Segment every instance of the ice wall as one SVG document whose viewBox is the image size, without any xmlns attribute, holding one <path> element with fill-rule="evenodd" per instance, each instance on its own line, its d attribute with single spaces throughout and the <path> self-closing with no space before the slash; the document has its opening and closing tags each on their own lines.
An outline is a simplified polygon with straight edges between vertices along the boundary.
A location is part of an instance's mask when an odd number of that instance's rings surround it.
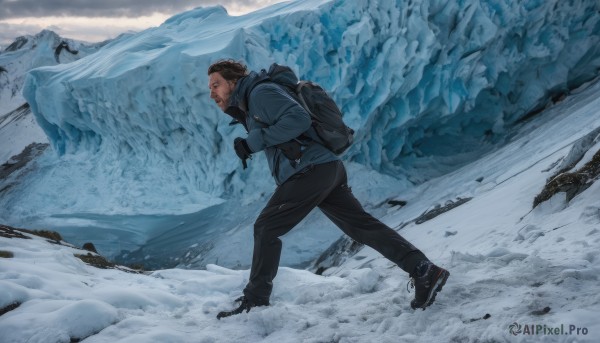
<svg viewBox="0 0 600 343">
<path fill-rule="evenodd" d="M 138 211 L 172 210 L 185 204 L 217 203 L 223 198 L 242 196 L 247 202 L 272 188 L 264 161 L 255 158 L 244 173 L 230 146 L 233 138 L 244 134 L 241 128 L 228 126 L 229 119 L 213 104 L 208 95 L 206 69 L 216 59 L 228 57 L 243 60 L 253 69 L 266 68 L 272 61 L 290 65 L 304 78 L 315 80 L 330 90 L 344 111 L 347 123 L 357 131 L 356 143 L 345 157 L 379 171 L 418 182 L 456 167 L 490 145 L 502 139 L 505 131 L 531 112 L 543 107 L 552 99 L 598 74 L 600 63 L 600 5 L 596 0 L 568 1 L 549 0 L 511 1 L 496 0 L 432 1 L 342 1 L 311 0 L 283 3 L 240 17 L 230 17 L 222 7 L 198 9 L 174 16 L 162 25 L 111 43 L 100 52 L 73 63 L 31 71 L 23 93 L 61 159 L 55 162 L 52 179 L 38 181 L 38 187 L 83 187 L 84 191 L 62 193 L 80 197 L 90 193 L 89 201 L 72 200 L 72 208 L 101 207 L 99 199 L 121 199 L 110 207 Z M 55 199 L 61 206 L 68 207 L 64 199 Z"/>
</svg>

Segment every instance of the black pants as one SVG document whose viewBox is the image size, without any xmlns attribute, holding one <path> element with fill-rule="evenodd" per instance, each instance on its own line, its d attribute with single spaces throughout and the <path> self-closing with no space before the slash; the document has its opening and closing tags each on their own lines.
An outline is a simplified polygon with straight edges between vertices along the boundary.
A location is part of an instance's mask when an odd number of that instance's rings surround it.
<svg viewBox="0 0 600 343">
<path fill-rule="evenodd" d="M 317 206 L 331 220 L 346 234 L 356 241 L 368 245 L 396 264 L 406 272 L 411 273 L 419 262 L 427 259 L 425 255 L 396 232 L 366 212 L 353 194 L 347 183 L 347 174 L 341 160 L 317 165 L 303 173 L 297 174 L 278 187 L 256 221 L 254 228 L 254 250 L 249 282 L 244 290 L 244 296 L 258 302 L 267 302 L 272 292 L 272 282 L 277 273 L 282 247 L 282 243 L 279 237 L 287 233 Z"/>
</svg>

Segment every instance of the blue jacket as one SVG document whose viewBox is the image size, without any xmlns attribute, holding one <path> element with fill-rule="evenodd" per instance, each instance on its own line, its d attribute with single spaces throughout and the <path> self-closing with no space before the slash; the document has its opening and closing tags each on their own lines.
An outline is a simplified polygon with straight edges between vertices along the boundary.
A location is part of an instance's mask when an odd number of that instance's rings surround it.
<svg viewBox="0 0 600 343">
<path fill-rule="evenodd" d="M 276 84 L 268 80 L 265 72 L 257 73 L 252 71 L 249 75 L 239 80 L 230 98 L 226 113 L 244 125 L 248 133 L 246 140 L 252 153 L 264 151 L 273 177 L 278 185 L 283 184 L 288 178 L 310 166 L 337 160 L 337 156 L 328 149 L 314 140 L 308 139 L 303 147 L 302 156 L 299 161 L 290 161 L 276 145 L 294 140 L 304 133 L 309 137 L 314 135 L 311 125 L 310 115 L 284 90 Z"/>
</svg>

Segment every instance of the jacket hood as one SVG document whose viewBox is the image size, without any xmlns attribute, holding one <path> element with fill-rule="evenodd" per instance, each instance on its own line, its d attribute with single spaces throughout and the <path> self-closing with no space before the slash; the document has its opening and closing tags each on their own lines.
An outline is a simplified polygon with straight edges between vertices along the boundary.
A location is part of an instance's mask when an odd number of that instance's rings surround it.
<svg viewBox="0 0 600 343">
<path fill-rule="evenodd" d="M 263 82 L 269 80 L 269 77 L 263 69 L 260 73 L 252 72 L 248 75 L 238 80 L 236 87 L 230 97 L 228 106 L 225 112 L 236 120 L 242 123 L 246 123 L 244 119 L 248 111 L 248 97 L 253 88 L 258 84 Z"/>
<path fill-rule="evenodd" d="M 236 87 L 229 100 L 228 108 L 224 111 L 236 120 L 243 123 L 245 122 L 244 118 L 248 111 L 248 97 L 255 86 L 260 83 L 267 81 L 272 81 L 290 88 L 294 89 L 298 82 L 298 79 L 296 75 L 289 67 L 279 65 L 273 62 L 268 71 L 262 69 L 259 73 L 251 72 L 246 76 L 238 80 Z"/>
</svg>

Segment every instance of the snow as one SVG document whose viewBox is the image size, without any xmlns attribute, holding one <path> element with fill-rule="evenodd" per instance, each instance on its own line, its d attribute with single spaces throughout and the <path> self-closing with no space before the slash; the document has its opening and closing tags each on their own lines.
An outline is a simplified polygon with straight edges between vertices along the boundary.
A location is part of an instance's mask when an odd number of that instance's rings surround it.
<svg viewBox="0 0 600 343">
<path fill-rule="evenodd" d="M 225 342 L 531 342 L 593 342 L 600 331 L 597 263 L 600 253 L 600 184 L 596 182 L 569 202 L 561 192 L 532 210 L 533 200 L 555 172 L 575 162 L 577 169 L 590 160 L 600 145 L 599 21 L 597 1 L 537 1 L 515 2 L 485 0 L 407 2 L 310 0 L 281 3 L 241 17 L 230 17 L 222 7 L 201 8 L 174 16 L 161 26 L 115 39 L 96 53 L 70 63 L 34 69 L 27 75 L 23 94 L 44 134 L 53 146 L 23 168 L 0 179 L 0 222 L 17 227 L 55 229 L 74 246 L 54 244 L 33 235 L 31 240 L 0 237 L 0 251 L 10 251 L 14 257 L 0 257 L 0 309 L 21 305 L 0 316 L 1 339 L 10 342 Z M 232 138 L 245 134 L 211 103 L 206 87 L 206 66 L 222 56 L 245 60 L 252 69 L 266 68 L 272 61 L 291 65 L 301 76 L 325 85 L 345 111 L 345 119 L 357 132 L 356 143 L 344 157 L 354 193 L 370 212 L 403 235 L 452 274 L 433 306 L 424 311 L 412 311 L 409 304 L 414 294 L 406 292 L 407 275 L 366 246 L 315 276 L 313 261 L 342 234 L 316 210 L 284 238 L 284 250 L 270 306 L 218 321 L 215 313 L 232 308 L 248 279 L 253 222 L 274 188 L 262 154 L 253 159 L 244 172 L 231 147 Z M 32 121 L 16 121 L 13 109 L 21 105 L 2 88 L 0 108 L 14 115 L 0 117 L 1 159 L 19 152 L 27 143 L 40 140 Z M 142 263 L 153 270 L 145 275 L 88 266 L 73 255 L 86 253 L 74 247 L 92 241 L 104 255 L 125 263 Z M 509 326 L 584 327 L 587 334 L 554 336 L 510 334 Z M 418 225 L 416 218 L 459 198 L 472 200 Z M 0 54 L 0 61 L 46 61 L 25 48 Z M 0 81 L 20 88 L 13 74 L 0 73 Z M 390 199 L 407 201 L 402 208 L 387 206 Z"/>
<path fill-rule="evenodd" d="M 567 204 L 563 192 L 532 210 L 532 200 L 560 165 L 559 161 L 580 146 L 579 142 L 600 127 L 600 82 L 595 82 L 521 126 L 508 144 L 450 174 L 423 183 L 402 196 L 408 202 L 403 208 L 389 207 L 382 219 L 421 249 L 436 263 L 450 270 L 451 276 L 434 304 L 425 311 L 410 309 L 409 303 L 414 294 L 406 291 L 407 275 L 367 246 L 339 265 L 328 269 L 320 276 L 306 270 L 281 267 L 275 280 L 271 306 L 255 308 L 248 313 L 217 320 L 217 312 L 235 307 L 232 300 L 240 295 L 249 275 L 248 269 L 230 269 L 211 263 L 201 270 L 169 269 L 135 275 L 114 269 L 98 269 L 82 263 L 73 255 L 86 253 L 72 246 L 54 244 L 33 235 L 30 240 L 0 237 L 0 250 L 13 252 L 14 258 L 0 258 L 0 308 L 17 301 L 22 305 L 0 317 L 0 328 L 5 342 L 69 342 L 73 337 L 90 342 L 405 342 L 595 342 L 600 328 L 600 296 L 597 292 L 600 250 L 600 185 L 597 181 Z M 412 221 L 432 205 L 461 196 L 474 198 L 460 206 L 418 225 Z M 563 335 L 523 334 L 524 326 L 564 329 Z M 521 333 L 511 335 L 509 326 L 521 325 Z M 583 154 L 582 164 L 590 160 L 589 154 Z M 240 258 L 251 259 L 247 251 Z M 284 255 L 290 249 L 286 241 Z"/>
<path fill-rule="evenodd" d="M 0 117 L 0 139 L 2 143 L 0 145 L 0 162 L 5 163 L 14 163 L 11 157 L 17 155 L 32 143 L 48 143 L 47 137 L 37 123 L 30 110 L 17 108 Z"/>
</svg>

